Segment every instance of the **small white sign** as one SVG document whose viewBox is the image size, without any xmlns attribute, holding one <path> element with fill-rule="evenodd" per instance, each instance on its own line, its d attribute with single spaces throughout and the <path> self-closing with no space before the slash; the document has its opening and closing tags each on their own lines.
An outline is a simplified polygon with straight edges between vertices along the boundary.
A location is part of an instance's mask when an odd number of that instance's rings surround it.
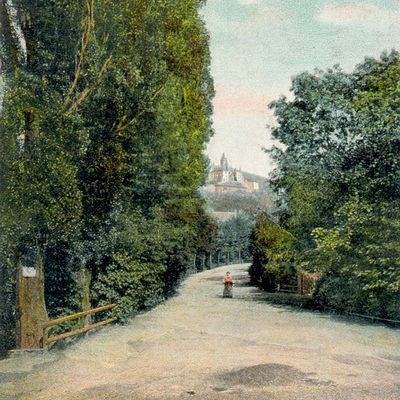
<svg viewBox="0 0 400 400">
<path fill-rule="evenodd" d="M 32 278 L 36 277 L 37 271 L 35 268 L 31 267 L 23 267 L 22 274 L 23 277 Z"/>
</svg>

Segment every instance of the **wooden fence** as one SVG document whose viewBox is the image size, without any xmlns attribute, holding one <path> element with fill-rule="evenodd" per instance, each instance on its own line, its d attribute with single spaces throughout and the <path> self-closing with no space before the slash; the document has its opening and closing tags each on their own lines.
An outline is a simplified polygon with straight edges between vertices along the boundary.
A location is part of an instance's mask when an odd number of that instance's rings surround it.
<svg viewBox="0 0 400 400">
<path fill-rule="evenodd" d="M 299 289 L 297 285 L 279 284 L 278 283 L 276 291 L 278 292 L 289 293 L 298 293 Z"/>
<path fill-rule="evenodd" d="M 312 294 L 315 289 L 316 283 L 320 276 L 320 273 L 310 273 L 302 271 L 298 275 L 298 293 L 301 295 L 308 295 Z"/>
<path fill-rule="evenodd" d="M 296 293 L 302 295 L 311 295 L 315 289 L 316 283 L 320 276 L 320 273 L 310 273 L 302 271 L 298 273 L 297 281 L 297 285 L 283 284 L 278 284 L 276 288 L 276 292 L 292 293 Z"/>
<path fill-rule="evenodd" d="M 42 347 L 48 346 L 51 343 L 73 336 L 87 332 L 91 330 L 108 324 L 113 322 L 117 320 L 115 316 L 102 321 L 95 323 L 90 324 L 86 324 L 81 328 L 80 328 L 60 334 L 52 336 L 47 335 L 50 328 L 61 324 L 66 322 L 86 317 L 86 316 L 97 313 L 114 309 L 118 305 L 114 304 L 110 304 L 105 306 L 85 311 L 51 320 L 47 321 L 43 323 L 43 332 Z"/>
</svg>

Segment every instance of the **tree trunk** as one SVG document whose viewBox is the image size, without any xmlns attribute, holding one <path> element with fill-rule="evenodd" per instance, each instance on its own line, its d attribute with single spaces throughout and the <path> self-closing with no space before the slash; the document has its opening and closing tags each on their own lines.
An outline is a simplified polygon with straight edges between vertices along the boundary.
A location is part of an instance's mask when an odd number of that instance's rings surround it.
<svg viewBox="0 0 400 400">
<path fill-rule="evenodd" d="M 6 268 L 5 264 L 0 260 L 0 282 L 4 283 L 0 287 L 0 304 L 2 305 L 0 308 L 0 356 L 4 354 L 8 350 L 7 345 L 7 330 L 6 325 L 7 316 L 6 314 L 8 310 L 6 308 L 7 301 L 6 300 L 6 292 L 5 294 L 7 280 Z"/>
<path fill-rule="evenodd" d="M 43 331 L 42 324 L 48 319 L 45 302 L 44 285 L 44 263 L 41 255 L 36 257 L 35 263 L 33 267 L 24 266 L 21 261 L 18 268 L 17 284 L 18 288 L 17 307 L 18 313 L 17 317 L 16 336 L 16 344 L 18 349 L 36 349 L 43 346 Z"/>
<path fill-rule="evenodd" d="M 0 71 L 7 74 L 11 74 L 15 67 L 19 64 L 18 53 L 18 47 L 16 41 L 15 34 L 13 34 L 13 29 L 11 25 L 11 17 L 9 14 L 9 10 L 5 0 L 0 0 L 0 39 L 2 43 L 0 67 Z"/>
<path fill-rule="evenodd" d="M 92 277 L 90 270 L 86 268 L 81 268 L 77 274 L 76 279 L 77 285 L 79 289 L 81 310 L 78 311 L 85 311 L 91 309 L 91 299 L 90 288 Z M 91 321 L 91 316 L 89 315 L 82 320 L 82 325 L 89 324 Z"/>
<path fill-rule="evenodd" d="M 38 133 L 36 129 L 35 128 L 35 116 L 34 112 L 28 110 L 24 112 L 25 122 L 25 135 L 24 142 L 25 146 L 27 146 L 31 143 L 33 143 L 38 137 Z"/>
<path fill-rule="evenodd" d="M 43 252 L 39 245 L 37 236 L 30 239 L 36 244 L 24 245 L 22 240 L 21 245 L 22 249 L 19 255 L 19 264 L 17 270 L 17 306 L 16 343 L 18 349 L 33 349 L 43 347 L 43 330 L 42 325 L 48 318 L 45 301 L 44 268 Z M 24 132 L 25 136 L 24 145 L 24 151 L 29 153 L 29 144 L 37 139 L 38 135 L 35 129 L 35 116 L 34 112 L 30 110 L 25 110 L 25 123 Z"/>
<path fill-rule="evenodd" d="M 16 323 L 15 319 L 16 315 L 15 311 L 16 299 L 15 297 L 16 293 L 16 270 L 15 259 L 6 257 L 4 254 L 0 256 L 0 315 L 0 356 L 5 355 L 7 351 L 15 347 L 15 331 Z"/>
</svg>

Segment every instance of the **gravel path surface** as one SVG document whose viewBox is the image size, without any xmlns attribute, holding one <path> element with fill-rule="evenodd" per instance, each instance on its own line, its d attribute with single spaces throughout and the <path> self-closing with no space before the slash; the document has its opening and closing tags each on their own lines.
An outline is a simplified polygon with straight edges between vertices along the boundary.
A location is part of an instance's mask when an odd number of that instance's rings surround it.
<svg viewBox="0 0 400 400">
<path fill-rule="evenodd" d="M 247 285 L 247 265 L 236 265 L 208 271 L 191 277 L 182 285 L 178 295 L 151 311 L 137 316 L 129 325 L 108 327 L 88 336 L 62 350 L 54 350 L 42 355 L 24 355 L 17 358 L 0 361 L 0 399 L 37 400 L 143 400 L 208 399 L 329 400 L 334 399 L 353 400 L 400 400 L 400 331 L 380 326 L 353 322 L 318 313 L 297 311 L 289 308 L 273 306 L 263 300 L 263 293 Z M 233 299 L 222 299 L 222 276 L 229 268 L 237 282 Z"/>
</svg>

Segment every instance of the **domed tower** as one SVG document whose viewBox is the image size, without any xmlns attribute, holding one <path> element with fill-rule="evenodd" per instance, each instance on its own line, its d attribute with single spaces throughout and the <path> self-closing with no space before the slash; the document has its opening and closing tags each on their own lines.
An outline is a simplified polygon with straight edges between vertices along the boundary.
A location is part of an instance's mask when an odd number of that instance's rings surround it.
<svg viewBox="0 0 400 400">
<path fill-rule="evenodd" d="M 220 164 L 222 172 L 222 182 L 228 182 L 230 179 L 230 172 L 227 158 L 226 157 L 224 152 L 221 158 L 220 163 Z"/>
<path fill-rule="evenodd" d="M 228 171 L 229 167 L 228 165 L 228 161 L 225 155 L 225 153 L 223 153 L 220 161 L 220 164 L 223 171 Z"/>
</svg>

